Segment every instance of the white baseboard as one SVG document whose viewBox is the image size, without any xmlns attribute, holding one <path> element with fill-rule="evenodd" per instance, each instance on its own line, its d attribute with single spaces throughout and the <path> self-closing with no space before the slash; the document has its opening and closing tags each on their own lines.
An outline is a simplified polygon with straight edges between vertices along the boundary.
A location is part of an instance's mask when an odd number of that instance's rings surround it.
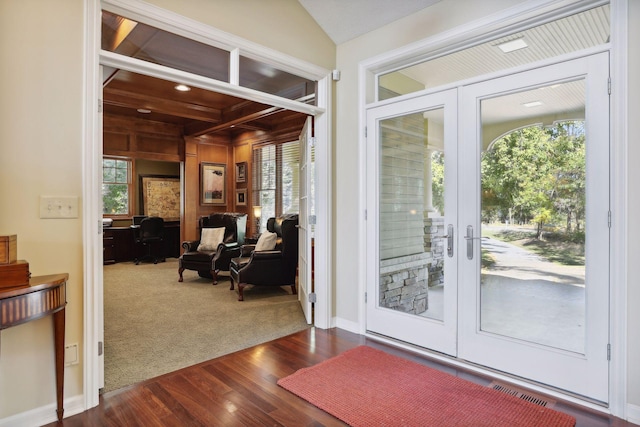
<svg viewBox="0 0 640 427">
<path fill-rule="evenodd" d="M 335 324 L 337 328 L 343 329 L 353 333 L 360 334 L 360 326 L 358 322 L 355 322 L 347 320 L 340 318 L 336 318 L 336 320 Z"/>
<path fill-rule="evenodd" d="M 627 404 L 627 421 L 628 421 L 632 423 L 640 425 L 640 406 L 631 404 Z"/>
<path fill-rule="evenodd" d="M 29 427 L 45 425 L 57 421 L 56 408 L 56 404 L 53 403 L 48 405 L 11 416 L 0 420 L 0 427 Z M 84 398 L 81 394 L 64 400 L 64 416 L 67 417 L 78 414 L 84 411 Z"/>
</svg>

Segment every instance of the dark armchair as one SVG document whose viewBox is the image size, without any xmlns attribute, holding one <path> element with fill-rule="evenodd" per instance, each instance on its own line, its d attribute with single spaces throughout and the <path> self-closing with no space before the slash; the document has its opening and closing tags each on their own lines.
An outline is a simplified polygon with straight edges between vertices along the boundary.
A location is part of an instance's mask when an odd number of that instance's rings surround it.
<svg viewBox="0 0 640 427">
<path fill-rule="evenodd" d="M 267 224 L 267 230 L 277 234 L 276 246 L 274 250 L 252 251 L 255 245 L 246 245 L 243 249 L 242 256 L 232 260 L 230 265 L 231 285 L 230 289 L 234 290 L 234 283 L 238 283 L 239 301 L 244 301 L 244 289 L 247 285 L 262 286 L 291 286 L 292 293 L 296 295 L 296 277 L 298 261 L 298 214 L 274 218 L 270 218 Z"/>
<path fill-rule="evenodd" d="M 245 239 L 247 215 L 239 213 L 214 213 L 207 216 L 203 216 L 199 220 L 198 228 L 200 237 L 202 236 L 202 230 L 206 228 L 225 228 L 223 240 L 214 250 L 198 250 L 200 240 L 182 242 L 184 252 L 179 259 L 179 282 L 183 282 L 183 273 L 185 269 L 197 271 L 199 276 L 213 279 L 213 285 L 217 284 L 218 271 L 229 271 L 231 259 L 240 255 L 242 245 Z"/>
</svg>

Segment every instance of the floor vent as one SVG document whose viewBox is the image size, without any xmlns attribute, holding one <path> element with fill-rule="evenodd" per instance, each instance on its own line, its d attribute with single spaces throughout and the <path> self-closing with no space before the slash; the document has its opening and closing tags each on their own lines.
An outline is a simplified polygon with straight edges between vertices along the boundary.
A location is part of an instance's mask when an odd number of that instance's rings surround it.
<svg viewBox="0 0 640 427">
<path fill-rule="evenodd" d="M 497 381 L 493 381 L 489 386 L 489 387 L 501 392 L 508 394 L 521 399 L 544 407 L 551 408 L 555 405 L 555 401 L 546 397 L 532 393 L 526 390 L 520 389 L 512 385 L 508 385 Z"/>
</svg>

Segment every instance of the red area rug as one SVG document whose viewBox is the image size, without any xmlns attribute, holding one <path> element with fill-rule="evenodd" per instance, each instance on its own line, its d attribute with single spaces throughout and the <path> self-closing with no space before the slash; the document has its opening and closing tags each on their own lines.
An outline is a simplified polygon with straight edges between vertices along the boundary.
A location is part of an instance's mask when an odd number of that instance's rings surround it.
<svg viewBox="0 0 640 427">
<path fill-rule="evenodd" d="M 301 369 L 293 374 L 278 381 L 279 385 L 352 426 L 507 426 L 511 427 L 520 426 L 574 426 L 576 421 L 572 416 L 522 400 L 512 396 L 366 346 L 359 346 L 309 368 Z"/>
</svg>

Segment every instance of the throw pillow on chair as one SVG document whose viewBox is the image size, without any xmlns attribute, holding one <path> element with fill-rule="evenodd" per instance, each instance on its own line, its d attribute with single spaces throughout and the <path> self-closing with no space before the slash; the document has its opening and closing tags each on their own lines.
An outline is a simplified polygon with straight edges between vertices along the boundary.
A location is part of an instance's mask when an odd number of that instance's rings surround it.
<svg viewBox="0 0 640 427">
<path fill-rule="evenodd" d="M 260 236 L 256 244 L 254 251 L 267 251 L 275 249 L 277 238 L 277 234 L 269 231 L 264 231 Z"/>
<path fill-rule="evenodd" d="M 220 243 L 224 240 L 225 227 L 221 227 L 219 228 L 206 228 L 202 229 L 202 231 L 200 243 L 197 248 L 198 251 L 215 251 Z"/>
</svg>

